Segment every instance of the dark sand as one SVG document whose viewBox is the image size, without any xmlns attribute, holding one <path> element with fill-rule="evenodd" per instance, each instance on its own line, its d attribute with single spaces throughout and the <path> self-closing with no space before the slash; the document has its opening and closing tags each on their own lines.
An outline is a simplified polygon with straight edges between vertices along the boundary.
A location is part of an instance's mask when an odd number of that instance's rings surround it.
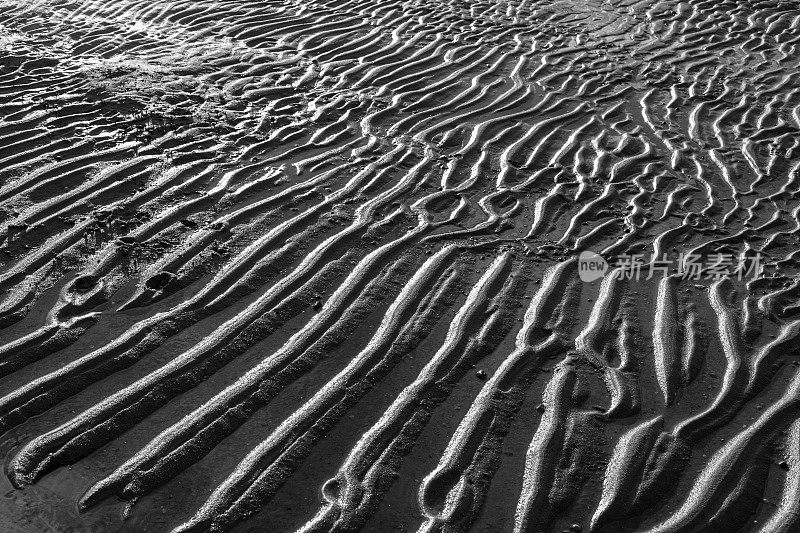
<svg viewBox="0 0 800 533">
<path fill-rule="evenodd" d="M 438 532 L 800 531 L 800 256 L 800 5 L 790 0 L 297 1 L 0 0 L 0 443 L 5 475 L 0 476 L 0 532 L 401 531 Z M 577 255 L 585 250 L 598 253 L 612 264 L 603 278 L 584 282 Z M 737 267 L 740 253 L 760 261 L 744 275 L 707 268 L 712 257 Z M 643 254 L 642 277 L 626 279 L 614 265 L 627 254 Z M 674 269 L 688 253 L 706 260 L 697 280 Z M 667 259 L 668 269 L 647 279 L 652 257 Z"/>
</svg>

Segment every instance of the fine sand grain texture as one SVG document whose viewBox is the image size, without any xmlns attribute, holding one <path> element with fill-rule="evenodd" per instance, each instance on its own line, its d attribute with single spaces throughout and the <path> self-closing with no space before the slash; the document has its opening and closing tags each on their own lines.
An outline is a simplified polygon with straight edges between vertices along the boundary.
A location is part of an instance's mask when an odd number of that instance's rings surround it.
<svg viewBox="0 0 800 533">
<path fill-rule="evenodd" d="M 0 453 L 0 532 L 346 532 L 799 532 L 800 518 L 800 2 L 791 0 L 0 0 Z M 586 281 L 580 251 L 611 264 L 604 277 Z M 697 272 L 679 268 L 691 255 L 705 261 Z M 617 258 L 643 258 L 640 276 Z"/>
</svg>

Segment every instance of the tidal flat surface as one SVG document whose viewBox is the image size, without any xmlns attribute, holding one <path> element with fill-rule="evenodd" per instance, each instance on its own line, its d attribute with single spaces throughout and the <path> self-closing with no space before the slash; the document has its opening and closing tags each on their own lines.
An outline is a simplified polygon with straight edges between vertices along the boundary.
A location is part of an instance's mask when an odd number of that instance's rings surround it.
<svg viewBox="0 0 800 533">
<path fill-rule="evenodd" d="M 783 0 L 386 0 L 180 0 L 0 0 L 0 455 L 0 532 L 563 532 L 798 532 L 800 522 L 800 3 Z M 581 252 L 605 270 L 589 280 Z"/>
</svg>

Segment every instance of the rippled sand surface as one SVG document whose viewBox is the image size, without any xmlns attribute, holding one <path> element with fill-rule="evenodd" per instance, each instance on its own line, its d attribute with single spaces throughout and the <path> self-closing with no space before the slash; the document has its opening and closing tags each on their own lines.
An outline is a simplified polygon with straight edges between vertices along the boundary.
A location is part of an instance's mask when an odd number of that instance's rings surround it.
<svg viewBox="0 0 800 533">
<path fill-rule="evenodd" d="M 447 532 L 800 531 L 800 18 L 800 4 L 786 0 L 208 1 L 0 0 L 0 449 L 6 462 L 0 481 L 0 530 L 12 532 L 391 531 Z M 688 254 L 760 257 L 749 275 L 687 277 L 671 268 L 658 276 L 626 277 L 615 266 L 599 281 L 582 282 L 576 255 L 591 250 L 608 259 L 634 253 L 675 262 Z"/>
</svg>

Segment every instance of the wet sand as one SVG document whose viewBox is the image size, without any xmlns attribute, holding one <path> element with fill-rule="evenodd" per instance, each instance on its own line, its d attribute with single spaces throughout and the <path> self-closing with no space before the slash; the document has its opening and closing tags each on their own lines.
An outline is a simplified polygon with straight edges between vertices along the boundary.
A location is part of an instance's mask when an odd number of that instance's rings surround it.
<svg viewBox="0 0 800 533">
<path fill-rule="evenodd" d="M 800 531 L 800 262 L 800 10 L 794 2 L 779 1 L 329 1 L 0 1 L 0 443 L 5 475 L 0 477 L 0 531 L 246 532 L 400 531 L 443 532 Z M 589 282 L 579 253 L 592 252 L 610 264 L 604 276 Z M 687 256 L 705 260 L 696 277 L 679 270 Z M 638 255 L 644 260 L 638 277 L 619 260 Z"/>
</svg>

